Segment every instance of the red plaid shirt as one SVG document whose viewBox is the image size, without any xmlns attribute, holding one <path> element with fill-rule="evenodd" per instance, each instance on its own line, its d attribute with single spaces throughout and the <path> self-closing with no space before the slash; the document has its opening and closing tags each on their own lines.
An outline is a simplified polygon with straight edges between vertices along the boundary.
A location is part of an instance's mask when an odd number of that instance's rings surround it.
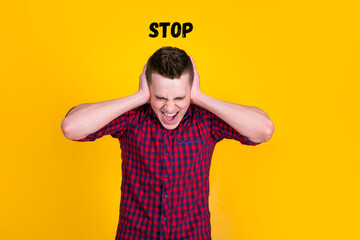
<svg viewBox="0 0 360 240">
<path fill-rule="evenodd" d="M 255 145 L 260 144 L 251 141 L 246 137 L 240 134 L 217 116 L 199 106 L 191 104 L 177 128 L 170 130 L 163 127 L 149 104 L 145 104 L 129 111 L 119 116 L 97 131 L 78 141 L 92 141 L 105 135 L 110 135 L 119 140 L 121 149 L 122 163 L 122 176 L 120 209 L 116 240 L 135 239 L 186 239 L 207 240 L 211 239 L 210 211 L 208 206 L 209 188 L 209 174 L 211 160 L 215 144 L 225 138 L 237 140 L 246 145 Z"/>
</svg>

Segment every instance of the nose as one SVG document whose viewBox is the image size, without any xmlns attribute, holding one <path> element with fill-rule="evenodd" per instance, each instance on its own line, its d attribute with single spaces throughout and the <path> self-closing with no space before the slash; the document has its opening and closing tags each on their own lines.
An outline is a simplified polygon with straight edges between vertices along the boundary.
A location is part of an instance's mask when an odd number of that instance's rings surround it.
<svg viewBox="0 0 360 240">
<path fill-rule="evenodd" d="M 173 113 L 175 111 L 176 107 L 175 103 L 172 101 L 167 101 L 165 105 L 165 110 L 169 113 Z"/>
</svg>

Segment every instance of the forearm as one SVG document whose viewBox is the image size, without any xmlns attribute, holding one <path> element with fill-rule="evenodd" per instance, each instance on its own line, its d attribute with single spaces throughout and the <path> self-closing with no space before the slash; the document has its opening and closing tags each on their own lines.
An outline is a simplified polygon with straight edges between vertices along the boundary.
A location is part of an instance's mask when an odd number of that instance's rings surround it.
<svg viewBox="0 0 360 240">
<path fill-rule="evenodd" d="M 68 114 L 63 120 L 61 124 L 61 128 L 66 138 L 74 140 L 75 139 L 80 139 L 88 135 L 97 131 L 103 127 L 108 123 L 117 117 L 130 110 L 146 103 L 147 100 L 140 93 L 136 93 L 125 97 L 102 102 L 91 103 L 87 103 L 81 104 L 72 109 Z"/>
<path fill-rule="evenodd" d="M 243 135 L 247 137 L 251 140 L 255 142 L 261 142 L 268 141 L 271 137 L 274 130 L 274 125 L 265 112 L 258 108 L 254 107 L 241 105 L 227 102 L 213 98 L 202 93 L 197 96 L 193 101 L 193 103 L 211 112 L 220 118 L 227 123 L 232 127 L 238 132 Z"/>
</svg>

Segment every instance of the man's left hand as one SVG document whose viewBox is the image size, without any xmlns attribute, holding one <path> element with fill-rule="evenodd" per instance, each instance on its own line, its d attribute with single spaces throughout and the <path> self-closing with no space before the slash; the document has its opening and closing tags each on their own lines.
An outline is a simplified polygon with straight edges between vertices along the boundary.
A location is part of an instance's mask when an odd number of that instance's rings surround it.
<svg viewBox="0 0 360 240">
<path fill-rule="evenodd" d="M 195 104 L 196 102 L 197 97 L 202 94 L 201 89 L 200 91 L 199 75 L 196 69 L 196 67 L 193 59 L 191 55 L 190 58 L 192 62 L 194 74 L 193 82 L 192 84 L 190 96 L 191 102 Z"/>
</svg>

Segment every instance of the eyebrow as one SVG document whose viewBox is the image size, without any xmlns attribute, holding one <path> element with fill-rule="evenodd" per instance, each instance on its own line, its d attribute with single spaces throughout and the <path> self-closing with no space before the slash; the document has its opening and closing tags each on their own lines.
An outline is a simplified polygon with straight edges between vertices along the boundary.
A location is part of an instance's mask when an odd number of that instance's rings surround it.
<svg viewBox="0 0 360 240">
<path fill-rule="evenodd" d="M 155 95 L 156 98 L 159 99 L 167 100 L 167 98 L 161 96 Z M 181 100 L 185 98 L 185 94 L 184 96 L 180 96 L 173 99 L 177 100 L 175 99 L 180 99 Z"/>
</svg>

